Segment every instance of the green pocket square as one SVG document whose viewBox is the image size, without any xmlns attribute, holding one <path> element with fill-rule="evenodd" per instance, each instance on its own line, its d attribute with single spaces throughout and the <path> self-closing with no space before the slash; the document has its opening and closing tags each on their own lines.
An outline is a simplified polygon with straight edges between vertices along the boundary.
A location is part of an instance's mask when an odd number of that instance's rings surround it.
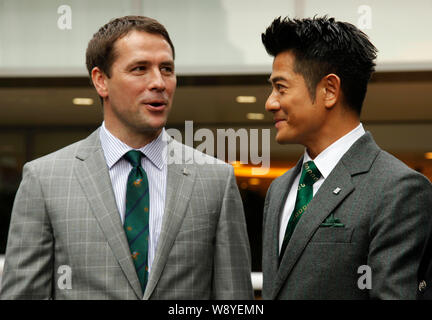
<svg viewBox="0 0 432 320">
<path fill-rule="evenodd" d="M 321 223 L 320 227 L 344 227 L 345 225 L 341 223 L 341 222 L 337 217 L 336 219 L 332 213 L 330 216 L 326 218 L 326 220 L 322 223 Z"/>
</svg>

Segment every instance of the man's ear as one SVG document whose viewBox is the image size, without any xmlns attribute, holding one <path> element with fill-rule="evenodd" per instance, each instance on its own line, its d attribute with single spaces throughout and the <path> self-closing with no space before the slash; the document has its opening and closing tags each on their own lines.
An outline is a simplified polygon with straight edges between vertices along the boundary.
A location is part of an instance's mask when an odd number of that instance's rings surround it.
<svg viewBox="0 0 432 320">
<path fill-rule="evenodd" d="M 325 107 L 329 109 L 333 107 L 337 104 L 336 103 L 340 101 L 341 97 L 340 96 L 341 92 L 340 83 L 340 78 L 335 74 L 328 74 L 321 80 L 322 84 L 323 94 L 323 100 Z"/>
<path fill-rule="evenodd" d="M 103 97 L 101 98 L 106 98 L 108 95 L 107 81 L 106 81 L 108 77 L 106 76 L 104 72 L 97 67 L 94 67 L 91 72 L 92 81 L 97 92 L 99 96 Z"/>
</svg>

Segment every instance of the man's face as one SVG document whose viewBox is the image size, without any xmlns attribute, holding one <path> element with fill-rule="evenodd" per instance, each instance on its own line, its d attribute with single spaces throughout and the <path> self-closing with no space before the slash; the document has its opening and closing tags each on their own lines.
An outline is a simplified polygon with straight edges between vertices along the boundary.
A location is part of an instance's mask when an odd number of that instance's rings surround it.
<svg viewBox="0 0 432 320">
<path fill-rule="evenodd" d="M 323 112 L 324 108 L 320 106 L 317 98 L 313 103 L 309 93 L 306 84 L 302 75 L 294 72 L 294 68 L 295 56 L 289 51 L 283 51 L 274 58 L 272 73 L 270 79 L 272 86 L 272 91 L 266 102 L 265 106 L 266 110 L 273 113 L 273 117 L 276 129 L 277 129 L 276 140 L 279 144 L 298 143 L 307 146 L 309 142 L 318 139 L 325 115 Z"/>
<path fill-rule="evenodd" d="M 116 41 L 114 47 L 115 59 L 111 67 L 110 78 L 105 78 L 106 93 L 104 107 L 104 114 L 106 125 L 118 131 L 134 133 L 158 134 L 165 125 L 170 111 L 176 86 L 176 78 L 174 70 L 173 52 L 169 44 L 161 35 L 138 31 L 132 31 Z"/>
</svg>

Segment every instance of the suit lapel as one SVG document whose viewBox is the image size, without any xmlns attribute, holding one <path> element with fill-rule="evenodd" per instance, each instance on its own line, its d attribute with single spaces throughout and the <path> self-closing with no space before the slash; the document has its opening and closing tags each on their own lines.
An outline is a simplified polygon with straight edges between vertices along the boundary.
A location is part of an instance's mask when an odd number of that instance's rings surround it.
<svg viewBox="0 0 432 320">
<path fill-rule="evenodd" d="M 357 140 L 341 159 L 322 185 L 310 203 L 307 210 L 299 221 L 288 244 L 278 270 L 277 274 L 272 298 L 275 298 L 301 255 L 306 246 L 319 226 L 328 216 L 348 195 L 354 191 L 355 187 L 352 181 L 352 176 L 369 171 L 371 166 L 379 151 L 379 149 L 369 132 Z M 337 187 L 341 190 L 335 193 L 333 192 Z"/>
<path fill-rule="evenodd" d="M 185 146 L 172 139 L 168 143 L 168 160 L 167 181 L 164 216 L 163 217 L 162 226 L 157 249 L 150 274 L 148 283 L 144 295 L 144 299 L 149 299 L 155 288 L 159 280 L 168 258 L 171 249 L 181 226 L 188 207 L 189 202 L 195 181 L 196 171 L 193 165 L 188 165 L 184 163 L 192 163 L 193 154 L 187 152 L 184 156 L 184 150 L 192 151 Z"/>
<path fill-rule="evenodd" d="M 337 171 L 330 175 L 325 181 L 310 203 L 307 210 L 300 219 L 288 244 L 280 264 L 275 283 L 275 290 L 274 295 L 276 296 L 289 274 L 316 230 L 326 218 L 338 205 L 349 194 L 354 190 L 354 186 L 351 181 L 351 176 L 344 167 L 343 165 L 337 165 Z M 338 187 L 342 190 L 336 194 L 332 192 Z"/>
<path fill-rule="evenodd" d="M 120 266 L 138 298 L 142 299 L 143 294 L 130 253 L 130 251 L 124 231 L 116 203 L 108 170 L 99 139 L 99 130 L 97 130 L 84 141 L 77 152 L 77 159 L 79 160 L 75 169 L 75 174 L 89 202 L 91 208 Z"/>
<path fill-rule="evenodd" d="M 293 169 L 292 169 L 280 178 L 279 183 L 275 186 L 275 190 L 272 193 L 271 201 L 267 210 L 267 220 L 266 224 L 270 226 L 270 230 L 266 230 L 264 241 L 264 247 L 268 249 L 264 251 L 264 260 L 269 262 L 269 274 L 273 275 L 276 274 L 279 266 L 279 239 L 280 219 L 288 193 L 296 176 L 300 171 L 302 164 L 303 158 L 301 158 Z M 274 283 L 274 280 L 269 282 Z"/>
</svg>

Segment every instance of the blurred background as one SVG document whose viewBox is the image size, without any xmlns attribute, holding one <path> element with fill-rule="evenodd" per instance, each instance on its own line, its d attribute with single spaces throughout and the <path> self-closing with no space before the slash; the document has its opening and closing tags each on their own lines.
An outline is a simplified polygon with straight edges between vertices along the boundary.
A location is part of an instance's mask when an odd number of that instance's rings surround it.
<svg viewBox="0 0 432 320">
<path fill-rule="evenodd" d="M 252 252 L 252 269 L 258 276 L 261 269 L 261 223 L 264 198 L 270 182 L 294 165 L 303 152 L 303 147 L 294 145 L 280 146 L 273 141 L 275 133 L 271 115 L 265 113 L 264 103 L 271 90 L 267 80 L 271 72 L 272 58 L 267 55 L 259 37 L 276 16 L 286 16 L 299 18 L 325 15 L 354 24 L 365 32 L 378 49 L 377 70 L 370 83 L 362 114 L 362 122 L 382 148 L 393 154 L 414 169 L 432 179 L 432 18 L 432 0 L 398 1 L 347 0 L 343 1 L 295 0 L 95 0 L 0 0 L 0 278 L 12 206 L 24 163 L 49 153 L 87 136 L 102 123 L 102 108 L 85 70 L 85 51 L 89 40 L 98 29 L 112 18 L 130 14 L 151 16 L 164 24 L 169 32 L 176 49 L 176 67 L 178 86 L 167 128 L 174 128 L 184 132 L 186 120 L 193 121 L 193 131 L 204 127 L 214 132 L 218 129 L 258 129 L 260 140 L 256 151 L 262 156 L 262 145 L 270 147 L 271 170 L 265 175 L 251 175 L 251 163 L 233 162 L 239 187 L 243 198 Z M 270 141 L 263 139 L 261 133 L 270 128 Z"/>
</svg>

